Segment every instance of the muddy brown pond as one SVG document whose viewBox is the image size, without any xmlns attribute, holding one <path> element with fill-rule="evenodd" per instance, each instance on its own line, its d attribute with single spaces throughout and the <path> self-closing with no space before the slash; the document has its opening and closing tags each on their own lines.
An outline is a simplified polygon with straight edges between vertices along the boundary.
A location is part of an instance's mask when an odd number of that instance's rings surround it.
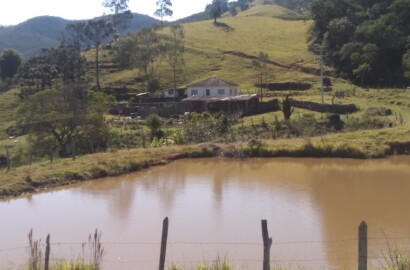
<svg viewBox="0 0 410 270">
<path fill-rule="evenodd" d="M 357 233 L 360 222 L 365 220 L 369 227 L 369 263 L 377 268 L 385 262 L 384 257 L 390 249 L 400 248 L 407 253 L 410 241 L 410 157 L 396 157 L 380 160 L 318 159 L 253 159 L 244 161 L 219 159 L 179 160 L 168 165 L 129 175 L 84 183 L 0 203 L 0 269 L 16 269 L 28 262 L 27 233 L 33 228 L 34 237 L 44 243 L 47 233 L 51 234 L 51 262 L 61 259 L 72 260 L 89 256 L 88 246 L 80 246 L 97 227 L 102 233 L 102 242 L 106 253 L 103 259 L 104 269 L 158 269 L 162 221 L 167 216 L 170 220 L 166 265 L 176 264 L 188 269 L 199 262 L 210 262 L 218 257 L 225 257 L 240 269 L 262 269 L 263 250 L 261 228 L 261 219 L 267 219 L 269 233 L 273 240 L 271 251 L 271 269 L 278 265 L 293 269 L 357 269 Z"/>
</svg>

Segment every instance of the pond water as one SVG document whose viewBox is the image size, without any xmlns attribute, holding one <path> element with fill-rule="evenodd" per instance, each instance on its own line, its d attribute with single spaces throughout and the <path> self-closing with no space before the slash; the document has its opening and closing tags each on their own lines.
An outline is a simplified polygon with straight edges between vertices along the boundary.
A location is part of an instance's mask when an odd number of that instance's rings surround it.
<svg viewBox="0 0 410 270">
<path fill-rule="evenodd" d="M 0 269 L 15 269 L 28 261 L 28 232 L 33 229 L 34 237 L 44 243 L 47 233 L 51 234 L 51 260 L 89 258 L 88 246 L 80 246 L 96 228 L 101 229 L 103 246 L 106 252 L 104 258 L 104 269 L 158 269 L 158 264 L 163 217 L 169 217 L 167 265 L 174 263 L 188 268 L 199 262 L 209 262 L 218 257 L 225 257 L 235 265 L 252 269 L 262 269 L 263 249 L 261 231 L 261 219 L 267 219 L 269 233 L 273 240 L 271 251 L 271 267 L 280 266 L 297 269 L 357 269 L 357 233 L 360 222 L 365 220 L 369 227 L 369 259 L 371 264 L 377 266 L 384 262 L 383 256 L 388 254 L 387 247 L 406 249 L 410 242 L 410 157 L 396 157 L 380 160 L 318 159 L 252 159 L 243 161 L 237 160 L 213 159 L 179 160 L 168 165 L 129 175 L 84 183 L 0 203 Z"/>
</svg>

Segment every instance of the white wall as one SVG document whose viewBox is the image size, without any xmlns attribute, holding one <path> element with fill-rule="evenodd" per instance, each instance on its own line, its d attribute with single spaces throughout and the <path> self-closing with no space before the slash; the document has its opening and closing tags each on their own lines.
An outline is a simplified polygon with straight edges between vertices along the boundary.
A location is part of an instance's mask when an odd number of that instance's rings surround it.
<svg viewBox="0 0 410 270">
<path fill-rule="evenodd" d="M 193 96 L 207 96 L 207 89 L 209 89 L 209 96 L 235 96 L 237 95 L 237 91 L 236 87 L 188 87 L 187 91 L 187 95 L 188 97 Z M 196 94 L 192 91 L 196 91 L 197 93 Z M 221 92 L 223 89 L 223 95 Z"/>
</svg>

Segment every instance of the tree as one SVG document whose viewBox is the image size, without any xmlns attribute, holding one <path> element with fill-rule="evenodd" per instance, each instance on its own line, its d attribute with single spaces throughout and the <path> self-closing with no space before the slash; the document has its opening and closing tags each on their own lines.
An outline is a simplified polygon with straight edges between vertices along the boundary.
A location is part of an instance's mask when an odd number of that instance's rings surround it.
<svg viewBox="0 0 410 270">
<path fill-rule="evenodd" d="M 293 112 L 294 112 L 294 108 L 292 108 L 291 101 L 289 98 L 289 95 L 285 95 L 287 96 L 283 99 L 281 106 L 281 109 L 283 113 L 285 121 L 291 120 L 290 119 L 290 118 Z"/>
<path fill-rule="evenodd" d="M 157 8 L 154 14 L 156 16 L 160 18 L 161 20 L 161 26 L 163 26 L 163 18 L 167 16 L 171 16 L 173 15 L 173 11 L 171 10 L 172 4 L 171 0 L 157 0 L 157 3 L 156 1 Z"/>
<path fill-rule="evenodd" d="M 167 47 L 167 59 L 173 73 L 173 88 L 176 89 L 178 80 L 177 76 L 182 74 L 182 67 L 184 64 L 184 60 L 183 56 L 185 48 L 184 45 L 184 30 L 182 25 L 175 25 L 171 27 L 171 37 L 168 42 Z"/>
<path fill-rule="evenodd" d="M 143 75 L 146 83 L 147 91 L 150 92 L 154 92 L 159 89 L 158 67 L 164 58 L 165 56 L 167 46 L 165 44 L 163 35 L 158 34 L 153 28 L 148 28 L 142 30 L 137 33 L 129 36 L 132 40 L 134 45 L 131 52 L 131 56 L 133 60 L 133 66 L 138 68 L 139 72 Z"/>
<path fill-rule="evenodd" d="M 81 21 L 77 22 L 70 23 L 66 26 L 66 30 L 68 33 L 72 41 L 73 46 L 80 52 L 82 43 L 83 42 L 85 38 L 84 35 L 85 22 L 84 21 Z"/>
<path fill-rule="evenodd" d="M 49 61 L 48 57 L 43 55 L 31 58 L 20 68 L 18 74 L 18 78 L 19 84 L 22 89 L 22 92 L 20 96 L 22 99 L 26 96 L 25 92 L 32 94 L 52 87 L 54 81 L 58 76 L 58 69 L 54 64 Z"/>
<path fill-rule="evenodd" d="M 229 11 L 232 16 L 236 16 L 237 15 L 236 4 L 237 3 L 232 2 L 230 3 L 229 4 Z"/>
<path fill-rule="evenodd" d="M 130 0 L 104 0 L 103 5 L 105 7 L 109 9 L 110 9 L 111 13 L 110 17 L 112 22 L 114 35 L 114 39 L 117 40 L 119 36 L 119 28 L 126 28 L 127 24 L 128 21 L 132 18 L 132 14 L 128 7 L 128 1 Z"/>
<path fill-rule="evenodd" d="M 63 40 L 57 48 L 43 49 L 43 55 L 31 58 L 21 67 L 18 74 L 20 86 L 26 89 L 29 89 L 33 92 L 37 92 L 55 86 L 60 86 L 84 80 L 85 72 L 85 66 L 86 60 L 77 49 L 72 45 L 68 45 Z"/>
<path fill-rule="evenodd" d="M 404 76 L 409 82 L 410 80 L 410 49 L 408 50 L 407 50 L 406 54 L 403 55 L 402 64 L 404 72 Z"/>
<path fill-rule="evenodd" d="M 103 19 L 96 20 L 88 20 L 84 28 L 84 34 L 86 38 L 94 44 L 96 52 L 95 55 L 95 60 L 96 82 L 96 86 L 99 91 L 101 89 L 100 85 L 99 76 L 99 48 L 103 40 L 109 37 L 113 32 L 113 28 L 112 24 Z"/>
<path fill-rule="evenodd" d="M 1 80 L 4 80 L 8 78 L 12 78 L 16 75 L 19 68 L 22 64 L 23 60 L 22 61 L 22 57 L 16 50 L 12 49 L 4 49 L 0 55 L 0 76 Z"/>
<path fill-rule="evenodd" d="M 157 135 L 162 135 L 162 131 L 160 129 L 163 123 L 161 118 L 156 114 L 150 114 L 146 119 L 146 123 L 149 128 L 150 128 L 151 132 L 151 139 L 153 139 L 155 137 L 161 137 Z"/>
<path fill-rule="evenodd" d="M 218 22 L 215 20 L 230 9 L 229 8 L 228 0 L 213 0 L 211 4 L 206 7 L 206 11 L 208 11 L 210 15 L 214 20 L 214 23 Z"/>
<path fill-rule="evenodd" d="M 107 132 L 103 117 L 108 105 L 108 100 L 102 93 L 88 92 L 83 84 L 66 85 L 56 90 L 49 89 L 28 97 L 19 107 L 17 111 L 18 122 L 26 128 L 33 135 L 39 137 L 44 137 L 48 136 L 54 139 L 59 148 L 59 152 L 61 156 L 68 156 L 70 153 L 70 145 L 75 142 L 81 142 L 88 138 L 97 141 L 105 137 L 101 135 Z M 100 137 L 91 137 L 87 135 L 91 132 L 93 134 L 99 133 Z"/>
</svg>

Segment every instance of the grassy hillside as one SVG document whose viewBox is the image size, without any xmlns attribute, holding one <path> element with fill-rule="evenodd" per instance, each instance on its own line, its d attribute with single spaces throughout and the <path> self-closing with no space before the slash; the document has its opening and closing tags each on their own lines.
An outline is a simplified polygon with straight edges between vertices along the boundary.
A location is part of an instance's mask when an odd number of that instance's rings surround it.
<svg viewBox="0 0 410 270">
<path fill-rule="evenodd" d="M 314 84 L 320 82 L 317 74 L 318 70 L 317 57 L 309 51 L 306 41 L 306 32 L 310 25 L 310 21 L 298 20 L 282 20 L 274 17 L 288 15 L 294 12 L 275 5 L 263 5 L 255 3 L 250 9 L 243 12 L 239 12 L 237 16 L 225 16 L 219 19 L 216 25 L 210 20 L 183 24 L 185 31 L 185 44 L 186 48 L 185 57 L 184 81 L 180 87 L 207 77 L 216 76 L 240 84 L 243 91 L 255 91 L 254 84 L 258 82 L 258 74 L 261 72 L 254 67 L 252 57 L 257 57 L 260 52 L 268 53 L 271 64 L 267 65 L 269 70 L 268 74 L 271 81 L 280 82 L 290 81 L 307 82 Z M 123 84 L 136 91 L 145 90 L 132 81 L 139 75 L 137 70 L 115 72 L 106 69 L 103 86 L 113 87 Z M 164 63 L 160 67 L 160 74 L 161 84 L 164 89 L 171 87 L 171 72 L 168 64 Z M 313 72 L 302 72 L 302 68 L 313 69 Z M 109 56 L 107 52 L 105 61 L 109 62 Z M 93 52 L 89 52 L 89 59 L 92 59 Z"/>
</svg>

